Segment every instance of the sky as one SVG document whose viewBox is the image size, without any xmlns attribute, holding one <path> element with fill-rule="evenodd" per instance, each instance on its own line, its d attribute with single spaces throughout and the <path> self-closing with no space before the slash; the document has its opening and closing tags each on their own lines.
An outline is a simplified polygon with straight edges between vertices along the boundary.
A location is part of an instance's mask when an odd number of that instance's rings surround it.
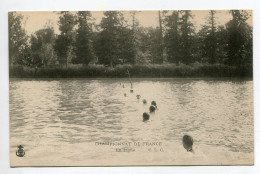
<svg viewBox="0 0 260 174">
<path fill-rule="evenodd" d="M 48 26 L 52 26 L 57 34 L 59 33 L 58 24 L 59 16 L 58 12 L 48 11 L 39 11 L 35 12 L 31 11 L 26 11 L 28 12 L 16 12 L 23 15 L 24 16 L 23 21 L 23 25 L 28 35 L 32 34 L 36 31 L 43 28 L 48 25 Z M 136 19 L 140 24 L 141 26 L 148 27 L 155 27 L 159 26 L 158 11 L 138 11 L 136 14 Z M 209 10 L 191 10 L 193 18 L 191 20 L 195 27 L 195 30 L 198 31 L 201 27 L 201 26 L 205 24 L 209 15 Z M 229 10 L 217 10 L 216 15 L 216 21 L 217 25 L 225 25 L 231 18 L 231 14 L 227 11 Z M 95 19 L 95 24 L 99 24 L 103 16 L 103 12 L 101 11 L 91 11 L 92 15 Z M 130 25 L 131 23 L 131 16 L 129 11 L 121 11 L 128 22 Z M 251 27 L 252 25 L 252 11 L 247 11 L 251 16 L 247 21 Z M 71 13 L 75 13 L 77 12 L 73 12 Z M 171 11 L 167 12 L 170 13 Z"/>
</svg>

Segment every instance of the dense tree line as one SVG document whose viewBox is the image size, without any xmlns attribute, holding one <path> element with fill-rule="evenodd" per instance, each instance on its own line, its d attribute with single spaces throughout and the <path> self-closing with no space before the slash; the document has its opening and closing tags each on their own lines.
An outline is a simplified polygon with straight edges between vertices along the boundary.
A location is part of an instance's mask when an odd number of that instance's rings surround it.
<svg viewBox="0 0 260 174">
<path fill-rule="evenodd" d="M 252 58 L 253 54 L 252 45 L 252 28 L 246 22 L 249 16 L 247 12 L 242 10 L 231 10 L 232 19 L 224 26 L 217 26 L 216 11 L 213 10 L 209 11 L 207 22 L 201 27 L 199 31 L 195 32 L 195 28 L 191 20 L 193 16 L 191 11 L 187 10 L 158 12 L 158 16 L 159 20 L 158 27 L 141 27 L 135 17 L 135 12 L 131 12 L 132 18 L 132 26 L 127 22 L 121 12 L 117 11 L 105 11 L 102 19 L 99 25 L 95 25 L 91 13 L 87 11 L 80 11 L 75 14 L 67 11 L 60 12 L 59 25 L 60 34 L 56 35 L 52 27 L 48 26 L 35 32 L 35 33 L 28 37 L 21 24 L 23 16 L 13 12 L 9 12 L 9 59 L 10 65 L 19 65 L 35 67 L 64 66 L 68 67 L 69 64 L 80 64 L 89 65 L 90 63 L 101 64 L 112 67 L 118 64 L 163 64 L 167 63 L 184 64 L 190 64 L 197 62 L 212 64 L 224 64 L 232 66 L 240 67 L 244 65 L 252 65 Z"/>
</svg>

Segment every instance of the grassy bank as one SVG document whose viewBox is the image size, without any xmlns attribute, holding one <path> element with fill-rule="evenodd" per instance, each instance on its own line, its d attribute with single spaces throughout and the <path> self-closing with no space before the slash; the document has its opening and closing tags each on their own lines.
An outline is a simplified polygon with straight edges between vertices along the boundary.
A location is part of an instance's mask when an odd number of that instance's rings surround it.
<svg viewBox="0 0 260 174">
<path fill-rule="evenodd" d="M 187 65 L 182 64 L 178 65 L 173 64 L 157 65 L 120 65 L 113 68 L 100 65 L 89 65 L 91 66 L 73 65 L 69 66 L 68 69 L 62 67 L 44 68 L 38 68 L 36 72 L 34 68 L 23 67 L 21 66 L 9 66 L 9 72 L 10 78 L 121 78 L 128 77 L 126 73 L 127 68 L 130 72 L 132 77 L 139 78 L 172 78 L 199 77 L 243 77 L 250 78 L 253 76 L 252 67 L 250 66 L 245 66 L 238 68 L 231 66 L 216 64 L 205 64 L 195 63 L 197 64 Z"/>
</svg>

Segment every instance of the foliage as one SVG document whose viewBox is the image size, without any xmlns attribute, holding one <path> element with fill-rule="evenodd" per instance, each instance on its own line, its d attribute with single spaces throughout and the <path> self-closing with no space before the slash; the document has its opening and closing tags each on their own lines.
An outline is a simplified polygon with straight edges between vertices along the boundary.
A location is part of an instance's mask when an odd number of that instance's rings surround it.
<svg viewBox="0 0 260 174">
<path fill-rule="evenodd" d="M 109 65 L 112 67 L 116 64 L 127 63 L 131 63 L 133 64 L 135 62 L 134 57 L 133 33 L 131 29 L 127 28 L 126 24 L 125 26 L 125 21 L 122 15 L 122 13 L 115 11 L 107 11 L 105 12 L 104 13 L 104 17 L 102 18 L 100 26 L 101 26 L 101 31 L 98 35 L 98 40 L 96 45 L 97 49 L 96 48 L 96 53 L 99 59 L 99 63 L 107 65 Z"/>
<path fill-rule="evenodd" d="M 58 60 L 60 64 L 66 64 L 66 67 L 71 57 L 68 56 L 71 55 L 71 50 L 72 52 L 71 46 L 73 45 L 75 38 L 75 31 L 73 30 L 75 25 L 75 18 L 70 12 L 65 11 L 61 12 L 61 16 L 59 18 L 59 27 L 60 33 L 57 38 L 55 44 L 55 50 L 58 56 Z"/>
<path fill-rule="evenodd" d="M 31 35 L 31 55 L 32 53 L 30 64 L 32 66 L 38 66 L 36 67 L 44 66 L 44 67 L 55 64 L 57 59 L 57 57 L 53 47 L 55 42 L 56 37 L 55 39 L 54 29 L 49 27 L 48 28 L 37 30 L 34 35 Z"/>
<path fill-rule="evenodd" d="M 228 58 L 227 63 L 230 65 L 235 65 L 239 67 L 246 63 L 251 63 L 252 61 L 252 30 L 246 22 L 248 18 L 248 13 L 242 10 L 243 11 L 237 10 L 231 10 L 231 12 L 233 19 L 227 24 L 228 40 Z"/>
<path fill-rule="evenodd" d="M 92 61 L 93 61 L 95 57 L 92 44 L 91 36 L 92 32 L 91 23 L 90 24 L 91 18 L 91 13 L 87 11 L 79 11 L 77 14 L 77 18 L 78 28 L 76 32 L 75 52 L 76 56 L 75 59 L 72 60 L 74 64 L 75 63 L 82 63 L 87 65 Z"/>
<path fill-rule="evenodd" d="M 161 36 L 161 32 L 159 28 L 160 27 L 155 28 L 150 28 L 152 27 L 148 28 L 148 33 L 147 31 L 148 38 L 147 43 L 148 41 L 150 54 L 150 59 L 152 64 L 161 63 L 162 63 L 162 55 Z"/>
<path fill-rule="evenodd" d="M 231 77 L 248 78 L 252 77 L 252 66 L 242 66 L 238 68 L 234 66 L 230 66 L 221 64 L 207 64 L 195 63 L 190 65 L 182 64 L 159 64 L 137 65 L 131 65 L 127 64 L 123 65 L 119 65 L 114 67 L 106 67 L 102 65 L 74 65 L 67 68 L 57 67 L 39 68 L 36 73 L 35 69 L 22 66 L 14 66 L 10 67 L 10 77 L 21 78 L 85 78 L 95 78 L 99 77 L 110 78 L 128 78 L 126 74 L 126 68 L 130 71 L 132 78 L 171 78 L 210 77 Z"/>
<path fill-rule="evenodd" d="M 59 24 L 60 33 L 56 35 L 53 28 L 47 27 L 39 30 L 32 35 L 29 40 L 22 26 L 22 16 L 14 12 L 9 12 L 9 54 L 10 66 L 19 65 L 26 67 L 35 67 L 39 68 L 39 76 L 44 77 L 48 74 L 51 77 L 56 77 L 53 73 L 57 73 L 62 77 L 124 77 L 126 68 L 132 71 L 134 76 L 139 77 L 180 77 L 215 76 L 228 76 L 245 75 L 252 74 L 253 52 L 252 43 L 252 28 L 247 24 L 248 14 L 242 10 L 231 10 L 232 19 L 224 26 L 218 26 L 216 15 L 217 11 L 211 10 L 205 23 L 197 33 L 192 22 L 192 13 L 188 10 L 180 11 L 166 11 L 158 12 L 159 24 L 157 27 L 141 27 L 135 17 L 136 12 L 132 12 L 131 24 L 127 23 L 122 13 L 118 11 L 105 11 L 102 19 L 100 25 L 94 25 L 91 13 L 86 11 L 78 11 L 75 16 L 71 13 L 66 11 L 60 13 Z"/>
<path fill-rule="evenodd" d="M 172 63 L 177 63 L 181 62 L 180 47 L 180 43 L 179 24 L 179 11 L 173 11 L 171 15 L 167 16 L 165 19 L 166 27 L 165 42 L 165 46 L 166 48 L 168 61 Z"/>
<path fill-rule="evenodd" d="M 198 45 L 200 45 L 201 57 L 203 57 L 204 58 L 203 62 L 215 63 L 217 62 L 216 53 L 217 49 L 216 46 L 217 48 L 216 26 L 215 13 L 217 12 L 214 10 L 210 10 L 208 19 L 207 24 L 203 26 L 201 30 L 199 31 L 198 36 L 200 38 L 198 38 L 201 44 Z"/>
<path fill-rule="evenodd" d="M 161 63 L 162 61 L 161 49 L 160 38 L 160 31 L 159 27 L 155 28 L 149 27 L 142 27 L 137 25 L 136 28 L 135 32 L 136 52 L 136 62 L 140 64 L 140 63 L 144 63 L 148 64 L 149 63 L 154 64 Z"/>
<path fill-rule="evenodd" d="M 191 11 L 189 10 L 183 10 L 181 11 L 180 12 L 181 15 L 180 20 L 180 49 L 181 59 L 181 63 L 189 64 L 193 62 L 195 60 L 192 60 L 192 50 L 194 31 L 194 27 L 190 20 L 191 17 L 192 19 Z"/>
<path fill-rule="evenodd" d="M 27 44 L 28 37 L 25 32 L 25 31 L 22 27 L 22 22 L 23 16 L 18 14 L 15 12 L 9 12 L 8 18 L 9 26 L 9 63 L 10 65 L 15 64 L 20 64 L 22 65 L 27 63 L 24 60 L 24 56 L 27 55 L 28 49 L 28 42 Z"/>
<path fill-rule="evenodd" d="M 152 62 L 152 57 L 153 57 L 151 53 L 151 45 L 150 38 L 148 34 L 148 28 L 143 27 L 139 26 L 139 23 L 136 23 L 135 32 L 135 48 L 136 50 L 135 61 L 137 64 L 141 64 L 145 63 L 147 64 Z"/>
<path fill-rule="evenodd" d="M 105 13 L 104 11 L 104 16 L 101 21 L 101 27 L 102 31 L 100 32 L 99 37 L 98 47 L 97 54 L 99 58 L 99 62 L 106 65 L 110 65 L 112 68 L 114 64 L 119 58 L 119 46 L 118 39 L 119 41 L 119 36 L 118 34 L 121 27 L 121 22 L 122 18 L 120 18 L 120 12 L 112 11 L 106 11 Z"/>
</svg>

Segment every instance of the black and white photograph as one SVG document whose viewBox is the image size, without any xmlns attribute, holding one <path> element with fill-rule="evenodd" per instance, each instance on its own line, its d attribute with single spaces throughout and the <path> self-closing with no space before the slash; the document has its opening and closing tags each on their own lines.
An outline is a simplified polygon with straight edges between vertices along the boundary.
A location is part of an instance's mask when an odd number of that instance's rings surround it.
<svg viewBox="0 0 260 174">
<path fill-rule="evenodd" d="M 9 120 L 10 142 L 10 167 L 43 166 L 136 166 L 239 165 L 254 165 L 254 106 L 253 63 L 253 9 L 205 10 L 189 10 L 115 10 L 93 11 L 8 11 L 9 83 Z"/>
</svg>

